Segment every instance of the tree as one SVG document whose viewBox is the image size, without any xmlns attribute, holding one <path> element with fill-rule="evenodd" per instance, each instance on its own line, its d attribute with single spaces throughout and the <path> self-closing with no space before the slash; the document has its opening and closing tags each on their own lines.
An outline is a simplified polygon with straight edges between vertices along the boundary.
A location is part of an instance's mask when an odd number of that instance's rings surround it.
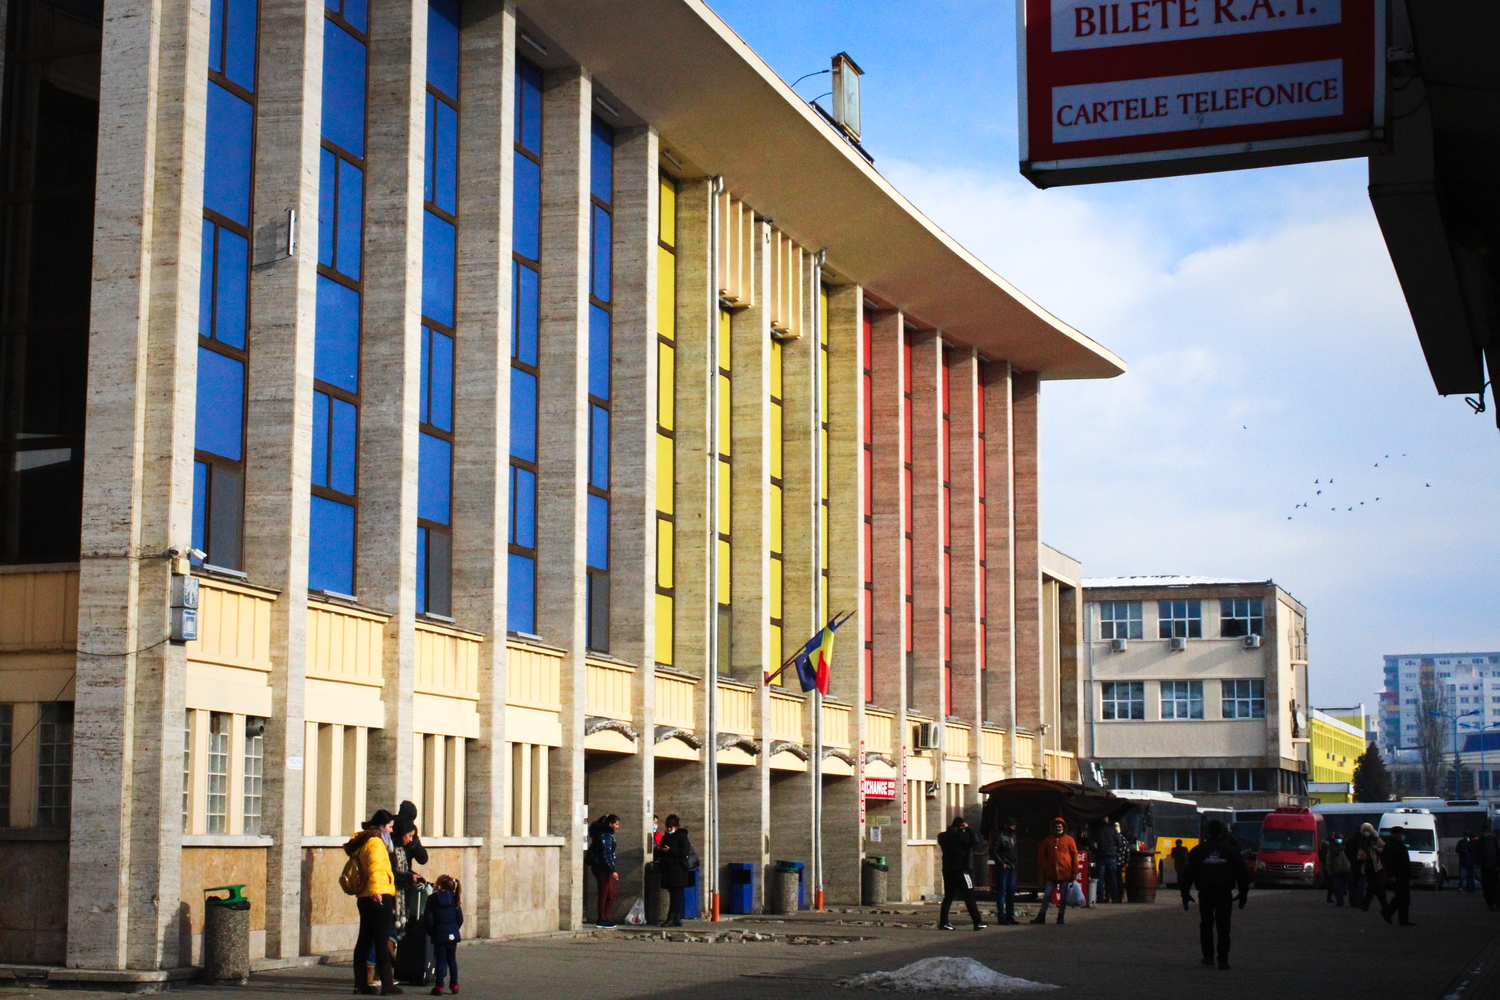
<svg viewBox="0 0 1500 1000">
<path fill-rule="evenodd" d="M 1457 778 L 1455 782 L 1454 765 L 1450 764 L 1446 771 L 1444 792 L 1439 793 L 1446 797 L 1454 795 L 1455 784 L 1458 789 L 1456 797 L 1461 798 L 1473 798 L 1476 794 L 1476 775 L 1474 770 L 1467 765 L 1460 762 L 1457 766 Z"/>
<path fill-rule="evenodd" d="M 1357 759 L 1353 777 L 1354 799 L 1358 802 L 1385 802 L 1391 800 L 1391 776 L 1375 743 L 1370 743 L 1366 751 Z"/>
</svg>

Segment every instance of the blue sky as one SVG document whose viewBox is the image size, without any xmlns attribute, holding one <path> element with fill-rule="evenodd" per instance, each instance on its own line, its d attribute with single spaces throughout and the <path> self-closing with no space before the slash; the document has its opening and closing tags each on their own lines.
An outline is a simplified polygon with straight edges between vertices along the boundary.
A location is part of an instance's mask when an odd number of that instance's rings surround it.
<svg viewBox="0 0 1500 1000">
<path fill-rule="evenodd" d="M 1364 160 L 1038 191 L 1017 173 L 1014 7 L 994 0 L 780 0 L 718 0 L 710 5 L 787 80 L 827 67 L 832 54 L 844 49 L 863 67 L 863 138 L 879 170 L 952 235 L 1047 308 L 1128 360 L 1130 372 L 1110 382 L 1046 383 L 1042 394 L 1043 539 L 1082 561 L 1089 576 L 1179 573 L 1275 580 L 1308 606 L 1312 697 L 1316 706 L 1375 701 L 1384 653 L 1500 649 L 1500 540 L 1495 514 L 1500 488 L 1500 438 L 1491 414 L 1474 417 L 1461 399 L 1436 396 L 1368 200 Z M 806 99 L 829 90 L 824 74 L 796 87 Z"/>
</svg>

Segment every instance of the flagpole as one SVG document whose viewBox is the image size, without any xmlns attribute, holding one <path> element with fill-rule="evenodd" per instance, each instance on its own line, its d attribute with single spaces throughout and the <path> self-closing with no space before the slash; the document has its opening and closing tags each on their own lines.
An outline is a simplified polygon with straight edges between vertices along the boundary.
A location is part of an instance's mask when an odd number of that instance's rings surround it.
<svg viewBox="0 0 1500 1000">
<path fill-rule="evenodd" d="M 704 674 L 706 689 L 707 738 L 704 750 L 708 804 L 706 852 L 701 865 L 710 918 L 717 921 L 720 915 L 719 882 L 719 795 L 717 770 L 718 716 L 717 680 L 719 672 L 718 626 L 719 622 L 718 584 L 719 578 L 718 496 L 719 410 L 720 303 L 719 298 L 719 195 L 724 189 L 723 176 L 715 176 L 710 184 L 710 282 L 709 295 L 710 315 L 709 404 L 711 470 L 709 478 L 709 602 L 708 660 Z"/>
<path fill-rule="evenodd" d="M 827 484 L 822 428 L 827 416 L 823 411 L 823 338 L 821 301 L 821 272 L 827 252 L 819 248 L 810 269 L 811 291 L 808 300 L 811 306 L 812 328 L 811 346 L 815 421 L 813 440 L 814 515 L 816 528 L 815 539 L 817 546 L 814 562 L 813 608 L 815 621 L 824 622 L 825 600 L 821 555 L 825 535 L 828 530 L 822 501 Z M 823 822 L 823 691 L 815 685 L 814 709 L 813 824 L 813 852 L 815 896 L 814 909 L 820 913 L 824 908 Z"/>
</svg>

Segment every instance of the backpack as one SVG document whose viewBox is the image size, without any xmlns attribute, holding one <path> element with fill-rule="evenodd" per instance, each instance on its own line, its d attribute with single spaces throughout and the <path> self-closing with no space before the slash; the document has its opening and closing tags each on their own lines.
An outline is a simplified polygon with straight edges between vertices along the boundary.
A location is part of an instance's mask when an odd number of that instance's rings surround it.
<svg viewBox="0 0 1500 1000">
<path fill-rule="evenodd" d="M 366 879 L 364 871 L 360 864 L 358 853 L 350 856 L 338 879 L 339 885 L 346 895 L 357 896 L 365 889 Z"/>
</svg>

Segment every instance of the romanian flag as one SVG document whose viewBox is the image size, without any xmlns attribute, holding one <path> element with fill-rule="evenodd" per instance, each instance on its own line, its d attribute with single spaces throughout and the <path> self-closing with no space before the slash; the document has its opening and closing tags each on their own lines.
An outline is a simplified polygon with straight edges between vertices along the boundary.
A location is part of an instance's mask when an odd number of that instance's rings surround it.
<svg viewBox="0 0 1500 1000">
<path fill-rule="evenodd" d="M 836 629 L 851 616 L 847 614 L 830 620 L 818 634 L 811 638 L 792 659 L 797 671 L 803 692 L 816 688 L 824 697 L 828 694 L 831 677 L 831 667 Z"/>
</svg>

